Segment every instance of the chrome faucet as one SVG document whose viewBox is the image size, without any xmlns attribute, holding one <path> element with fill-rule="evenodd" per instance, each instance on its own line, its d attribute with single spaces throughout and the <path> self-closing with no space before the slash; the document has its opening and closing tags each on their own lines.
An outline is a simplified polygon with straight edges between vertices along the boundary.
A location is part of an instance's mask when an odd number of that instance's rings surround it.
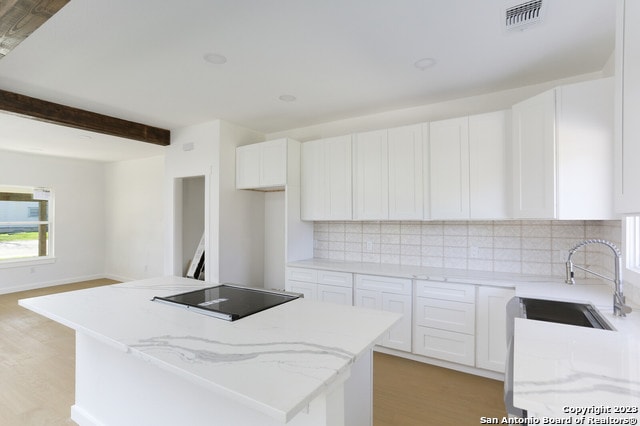
<svg viewBox="0 0 640 426">
<path fill-rule="evenodd" d="M 590 273 L 599 277 L 614 282 L 615 288 L 613 298 L 613 310 L 615 316 L 625 316 L 633 310 L 625 304 L 625 297 L 622 290 L 622 257 L 621 253 L 615 244 L 606 240 L 596 239 L 588 239 L 574 246 L 569 252 L 568 258 L 566 262 L 566 284 L 575 284 L 574 275 L 574 267 L 583 271 Z M 614 278 L 607 277 L 583 267 L 573 264 L 572 259 L 573 254 L 580 248 L 589 244 L 602 244 L 610 248 L 614 254 L 615 260 L 615 274 Z"/>
</svg>

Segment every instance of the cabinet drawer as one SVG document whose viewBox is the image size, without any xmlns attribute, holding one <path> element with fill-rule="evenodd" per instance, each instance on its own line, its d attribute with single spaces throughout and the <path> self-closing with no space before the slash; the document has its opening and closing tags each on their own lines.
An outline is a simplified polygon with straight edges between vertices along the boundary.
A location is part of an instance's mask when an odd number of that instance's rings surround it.
<svg viewBox="0 0 640 426">
<path fill-rule="evenodd" d="M 353 306 L 353 293 L 351 288 L 337 286 L 318 284 L 317 287 L 317 300 L 330 303 Z"/>
<path fill-rule="evenodd" d="M 303 297 L 308 300 L 317 300 L 317 284 L 313 283 L 290 280 L 287 280 L 285 287 L 286 291 L 294 293 L 298 293 L 303 294 Z"/>
<path fill-rule="evenodd" d="M 475 303 L 475 297 L 476 287 L 473 285 L 445 282 L 427 281 L 416 280 L 416 296 L 421 297 L 462 302 L 467 303 Z"/>
<path fill-rule="evenodd" d="M 466 365 L 474 366 L 475 353 L 474 352 L 474 336 L 466 334 L 452 332 L 425 327 L 417 326 L 414 333 L 413 345 L 415 354 L 422 355 Z"/>
<path fill-rule="evenodd" d="M 287 280 L 300 281 L 315 283 L 317 282 L 318 275 L 318 271 L 314 269 L 294 268 L 287 268 Z"/>
<path fill-rule="evenodd" d="M 355 286 L 357 289 L 370 290 L 374 290 L 389 293 L 411 295 L 412 293 L 412 281 L 409 279 L 367 275 L 355 275 Z"/>
<path fill-rule="evenodd" d="M 416 299 L 415 320 L 416 325 L 430 327 L 450 331 L 474 335 L 475 331 L 475 304 L 417 297 Z"/>
<path fill-rule="evenodd" d="M 319 284 L 323 284 L 335 286 L 347 287 L 352 288 L 353 286 L 352 281 L 353 281 L 351 273 L 340 272 L 319 270 L 317 273 L 317 281 Z"/>
</svg>

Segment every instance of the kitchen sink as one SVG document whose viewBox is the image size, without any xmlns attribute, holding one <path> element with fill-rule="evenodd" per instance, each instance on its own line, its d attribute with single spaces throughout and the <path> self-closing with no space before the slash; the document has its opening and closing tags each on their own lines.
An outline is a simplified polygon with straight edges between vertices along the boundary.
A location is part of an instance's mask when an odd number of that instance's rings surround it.
<svg viewBox="0 0 640 426">
<path fill-rule="evenodd" d="M 559 323 L 578 326 L 608 330 L 613 329 L 596 309 L 596 308 L 589 304 L 538 299 L 522 298 L 520 300 L 525 318 L 535 320 Z"/>
</svg>

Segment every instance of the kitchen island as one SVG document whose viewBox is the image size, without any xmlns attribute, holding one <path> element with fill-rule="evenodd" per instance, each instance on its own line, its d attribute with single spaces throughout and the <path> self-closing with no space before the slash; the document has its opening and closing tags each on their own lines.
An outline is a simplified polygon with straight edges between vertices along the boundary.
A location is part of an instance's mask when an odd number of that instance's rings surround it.
<svg viewBox="0 0 640 426">
<path fill-rule="evenodd" d="M 222 320 L 177 307 L 151 301 L 154 296 L 164 296 L 209 287 L 215 284 L 178 277 L 162 277 L 21 300 L 20 305 L 71 328 L 76 331 L 76 401 L 71 410 L 71 418 L 81 425 L 198 425 L 223 424 L 246 425 L 360 425 L 371 424 L 372 388 L 372 348 L 381 335 L 401 318 L 398 314 L 297 299 L 233 322 Z"/>
</svg>

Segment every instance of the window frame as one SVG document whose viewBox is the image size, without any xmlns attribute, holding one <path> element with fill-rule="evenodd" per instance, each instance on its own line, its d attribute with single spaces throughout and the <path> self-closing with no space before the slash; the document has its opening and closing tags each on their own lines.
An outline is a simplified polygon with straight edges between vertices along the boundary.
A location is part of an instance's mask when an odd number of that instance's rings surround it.
<svg viewBox="0 0 640 426">
<path fill-rule="evenodd" d="M 43 200 L 47 200 L 47 219 L 34 221 L 8 221 L 0 222 L 0 225 L 28 225 L 47 226 L 47 240 L 46 255 L 42 256 L 38 255 L 29 257 L 13 258 L 0 259 L 0 269 L 6 268 L 30 266 L 53 263 L 55 262 L 54 245 L 54 194 L 52 189 L 47 187 L 25 186 L 0 185 L 0 193 L 33 194 L 34 201 Z M 42 195 L 35 198 L 38 193 Z"/>
</svg>

